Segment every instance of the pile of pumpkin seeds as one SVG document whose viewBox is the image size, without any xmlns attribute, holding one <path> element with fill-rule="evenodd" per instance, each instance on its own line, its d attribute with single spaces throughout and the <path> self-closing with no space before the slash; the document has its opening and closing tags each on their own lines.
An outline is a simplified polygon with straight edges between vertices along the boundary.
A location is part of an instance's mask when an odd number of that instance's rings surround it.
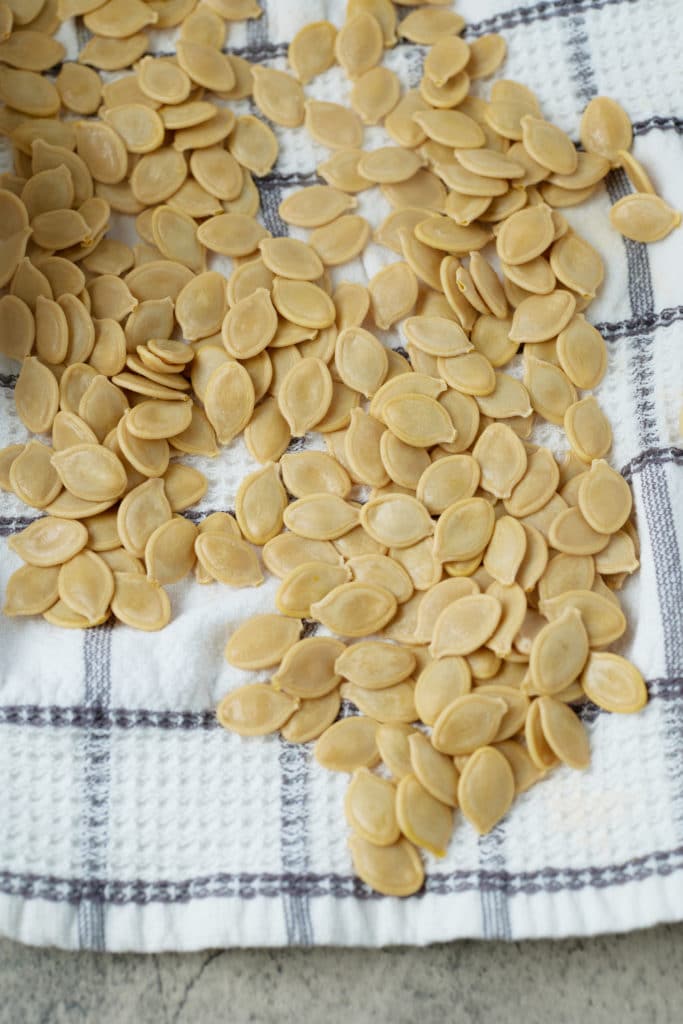
<svg viewBox="0 0 683 1024">
<path fill-rule="evenodd" d="M 137 629 L 160 630 L 172 615 L 166 588 L 194 571 L 198 583 L 258 587 L 267 571 L 281 579 L 274 613 L 254 617 L 231 634 L 225 658 L 240 669 L 272 671 L 271 679 L 232 690 L 217 708 L 220 724 L 246 737 L 278 732 L 292 744 L 316 740 L 315 757 L 326 768 L 352 774 L 345 804 L 355 871 L 382 894 L 409 895 L 424 884 L 420 849 L 444 856 L 457 809 L 482 834 L 495 826 L 520 794 L 560 763 L 582 770 L 590 763 L 586 731 L 573 706 L 587 699 L 613 713 L 639 711 L 648 697 L 638 669 L 606 649 L 627 629 L 617 592 L 639 563 L 629 486 L 606 462 L 613 434 L 592 390 L 607 372 L 605 342 L 583 314 L 603 281 L 603 260 L 560 213 L 592 195 L 612 167 L 623 167 L 637 191 L 614 204 L 611 223 L 631 240 L 656 242 L 680 223 L 631 152 L 631 125 L 620 105 L 602 96 L 588 104 L 581 126 L 582 151 L 543 116 L 536 96 L 521 83 L 499 78 L 486 101 L 469 88 L 501 67 L 507 44 L 495 33 L 466 43 L 463 19 L 441 2 L 415 3 L 400 23 L 391 0 L 348 0 L 345 25 L 321 21 L 305 26 L 289 44 L 289 72 L 253 64 L 225 50 L 232 22 L 262 15 L 256 0 L 5 0 L 0 7 L 0 131 L 11 143 L 15 167 L 0 180 L 0 352 L 22 364 L 14 392 L 18 416 L 37 439 L 0 450 L 0 486 L 45 514 L 8 542 L 26 564 L 9 579 L 3 612 L 85 629 L 113 617 Z M 288 196 L 278 209 L 284 223 L 310 231 L 308 241 L 272 237 L 259 221 L 257 178 L 274 168 L 280 145 L 268 123 L 305 130 L 331 153 L 318 169 L 320 182 Z M 214 456 L 241 433 L 260 468 L 242 481 L 234 509 L 195 521 L 184 514 L 204 496 L 208 480 L 176 456 Z M 426 48 L 420 87 L 407 91 L 381 58 L 400 39 Z M 336 269 L 360 255 L 371 237 L 396 255 L 365 286 L 338 278 Z M 349 79 L 349 106 L 306 98 L 304 86 L 336 63 Z M 81 17 L 90 37 L 73 63 L 54 36 L 63 19 Z M 358 193 L 379 187 L 393 211 L 375 230 L 356 210 Z M 531 441 L 536 416 L 565 429 L 568 447 L 560 458 Z M 110 213 L 134 218 L 140 242 L 130 247 L 110 235 Z M 151 33 L 177 29 L 175 57 L 149 56 Z M 364 151 L 364 126 L 382 124 L 392 144 Z M 314 430 L 328 450 L 288 451 L 291 440 Z M 400 330 L 407 359 L 377 334 Z M 230 278 L 211 268 L 214 254 L 233 259 Z M 305 618 L 333 634 L 301 637 Z M 249 98 L 255 112 L 236 117 L 230 103 Z M 505 369 L 521 353 L 523 378 Z"/>
</svg>

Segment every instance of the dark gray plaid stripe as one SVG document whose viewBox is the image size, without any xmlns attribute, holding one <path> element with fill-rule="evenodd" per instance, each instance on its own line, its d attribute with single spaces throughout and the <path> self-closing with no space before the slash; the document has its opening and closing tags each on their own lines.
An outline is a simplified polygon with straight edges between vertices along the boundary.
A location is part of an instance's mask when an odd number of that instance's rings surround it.
<svg viewBox="0 0 683 1024">
<path fill-rule="evenodd" d="M 174 880 L 83 878 L 0 871 L 0 892 L 25 899 L 43 899 L 51 902 L 79 904 L 84 901 L 117 906 L 131 905 L 144 906 L 153 903 L 166 905 L 213 898 L 250 900 L 256 898 L 280 899 L 284 893 L 305 900 L 325 898 L 377 901 L 384 898 L 368 888 L 354 876 L 331 873 L 286 874 L 249 872 L 224 873 Z M 435 871 L 427 876 L 424 893 L 446 895 L 467 891 L 499 892 L 509 896 L 614 888 L 656 877 L 665 877 L 683 870 L 683 846 L 664 851 L 653 851 L 638 857 L 601 867 L 565 868 L 547 867 L 532 871 L 512 872 L 481 867 L 477 870 Z"/>
</svg>

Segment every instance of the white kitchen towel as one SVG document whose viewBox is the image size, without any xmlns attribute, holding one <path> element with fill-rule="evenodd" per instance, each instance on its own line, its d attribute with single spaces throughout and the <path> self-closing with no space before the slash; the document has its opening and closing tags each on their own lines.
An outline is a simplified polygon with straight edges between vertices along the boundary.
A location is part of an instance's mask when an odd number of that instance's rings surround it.
<svg viewBox="0 0 683 1024">
<path fill-rule="evenodd" d="M 607 267 L 606 282 L 589 313 L 609 345 L 609 371 L 597 394 L 615 428 L 612 461 L 633 485 L 642 549 L 642 569 L 621 592 L 630 624 L 620 649 L 643 670 L 652 699 L 643 714 L 619 717 L 585 710 L 594 760 L 585 774 L 561 768 L 518 800 L 510 814 L 491 834 L 479 839 L 460 818 L 446 859 L 429 859 L 425 891 L 407 900 L 379 897 L 353 876 L 341 803 L 348 779 L 320 770 L 308 750 L 275 738 L 244 740 L 216 727 L 213 710 L 221 695 L 247 679 L 223 661 L 225 638 L 244 617 L 271 608 L 276 580 L 250 592 L 185 582 L 172 589 L 173 622 L 162 634 L 141 634 L 111 623 L 89 632 L 61 632 L 41 620 L 0 620 L 0 933 L 28 942 L 74 948 L 151 951 L 251 945 L 425 943 L 462 937 L 515 939 L 626 930 L 683 917 L 683 579 L 683 475 L 678 418 L 683 399 L 683 301 L 681 285 L 682 231 L 649 248 L 623 240 L 609 225 L 609 205 L 630 189 L 622 172 L 614 172 L 589 203 L 566 216 L 600 250 Z M 683 209 L 680 39 L 683 35 L 683 4 L 677 0 L 459 0 L 469 40 L 491 31 L 505 35 L 509 56 L 499 75 L 520 79 L 537 92 L 545 114 L 577 139 L 580 113 L 592 96 L 605 93 L 620 100 L 634 122 L 634 150 L 669 203 Z M 229 50 L 283 68 L 287 42 L 305 22 L 326 17 L 341 25 L 344 0 L 269 0 L 263 18 L 231 29 Z M 275 170 L 260 182 L 264 222 L 275 235 L 285 233 L 276 211 L 282 196 L 315 179 L 315 167 L 327 154 L 300 129 L 278 133 L 283 151 Z M 198 513 L 232 508 L 238 481 L 254 466 L 241 440 L 201 465 L 211 482 Z M 26 438 L 14 410 L 15 363 L 0 364 L 0 447 Z M 403 42 L 385 55 L 407 88 L 419 81 L 423 52 Z M 10 536 L 34 519 L 34 513 L 3 492 L 0 496 L 0 535 Z M 371 244 L 361 262 L 336 271 L 335 278 L 364 280 L 393 255 Z M 336 68 L 307 86 L 308 95 L 342 100 L 349 88 Z M 360 210 L 376 224 L 386 208 L 376 191 L 361 195 Z M 0 592 L 19 561 L 0 543 Z M 153 46 L 160 52 L 173 50 L 173 35 L 156 33 Z M 60 34 L 75 55 L 76 30 L 66 25 Z M 382 144 L 381 129 L 367 130 L 366 145 Z M 386 340 L 400 346 L 399 330 Z"/>
</svg>

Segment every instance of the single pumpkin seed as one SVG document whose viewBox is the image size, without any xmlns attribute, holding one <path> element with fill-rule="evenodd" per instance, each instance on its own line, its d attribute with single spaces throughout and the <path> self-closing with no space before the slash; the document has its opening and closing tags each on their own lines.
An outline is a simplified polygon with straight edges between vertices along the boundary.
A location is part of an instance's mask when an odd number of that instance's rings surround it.
<svg viewBox="0 0 683 1024">
<path fill-rule="evenodd" d="M 628 238 L 638 242 L 655 242 L 665 237 L 681 223 L 681 213 L 673 209 L 660 197 L 647 193 L 634 193 L 621 198 L 610 210 L 610 220 L 615 229 Z"/>
<path fill-rule="evenodd" d="M 558 127 L 540 118 L 527 114 L 521 118 L 522 134 L 522 139 L 525 149 L 535 161 L 556 174 L 565 175 L 571 175 L 577 170 L 578 162 L 578 155 L 570 138 Z"/>
<path fill-rule="evenodd" d="M 225 658 L 234 667 L 254 670 L 278 665 L 288 651 L 292 648 L 299 638 L 302 621 L 271 613 L 254 616 L 239 626 L 231 636 L 225 649 Z"/>
<path fill-rule="evenodd" d="M 433 727 L 432 742 L 436 750 L 442 753 L 457 756 L 474 752 L 477 748 L 486 746 L 496 734 L 507 709 L 505 701 L 498 697 L 487 696 L 483 692 L 463 695 L 445 707 L 437 719 Z"/>
<path fill-rule="evenodd" d="M 588 767 L 590 760 L 590 751 L 588 738 L 584 726 L 573 710 L 561 701 L 545 696 L 538 699 L 541 726 L 545 740 L 557 758 L 575 769 L 582 770 Z"/>
<path fill-rule="evenodd" d="M 228 141 L 228 148 L 233 157 L 245 168 L 259 176 L 267 174 L 272 168 L 277 158 L 279 150 L 279 144 L 272 130 L 261 120 L 251 115 L 244 115 L 238 118 Z"/>
<path fill-rule="evenodd" d="M 418 853 L 414 846 L 404 838 L 390 846 L 380 848 L 356 835 L 352 835 L 349 841 L 354 869 L 357 875 L 374 890 L 388 896 L 407 896 L 418 892 L 424 884 L 424 869 Z"/>
<path fill-rule="evenodd" d="M 285 725 L 299 707 L 299 701 L 267 684 L 257 683 L 241 687 L 227 694 L 219 704 L 217 710 L 218 721 L 224 728 L 244 736 L 268 735 Z"/>
<path fill-rule="evenodd" d="M 612 433 L 610 424 L 593 395 L 572 404 L 567 410 L 564 419 L 564 428 L 573 451 L 581 459 L 586 462 L 601 458 L 609 451 L 612 443 Z"/>
<path fill-rule="evenodd" d="M 248 543 L 240 538 L 214 533 L 204 533 L 196 537 L 195 550 L 200 565 L 210 576 L 220 582 L 233 587 L 259 586 L 264 580 L 256 553 Z"/>
<path fill-rule="evenodd" d="M 58 581 L 59 598 L 74 612 L 92 622 L 101 621 L 107 612 L 114 593 L 114 576 L 108 565 L 96 554 L 90 551 L 82 551 L 61 566 Z"/>
<path fill-rule="evenodd" d="M 363 125 L 358 115 L 353 111 L 339 104 L 311 99 L 305 102 L 305 125 L 308 132 L 316 142 L 335 150 L 355 149 L 361 146 L 363 139 Z"/>
<path fill-rule="evenodd" d="M 326 364 L 321 360 L 309 357 L 294 364 L 286 374 L 278 391 L 278 402 L 280 410 L 288 424 L 293 436 L 302 436 L 324 417 L 330 407 L 333 394 L 332 378 Z"/>
<path fill-rule="evenodd" d="M 204 401 L 206 415 L 214 429 L 220 444 L 227 444 L 245 428 L 253 413 L 255 397 L 254 388 L 247 371 L 240 363 L 229 361 L 217 367 L 211 375 L 207 383 Z"/>
<path fill-rule="evenodd" d="M 617 713 L 632 713 L 642 709 L 647 702 L 648 694 L 642 675 L 633 664 L 626 659 L 613 653 L 592 651 L 589 656 L 587 663 L 581 677 L 581 684 L 587 696 L 593 703 L 607 711 Z"/>
<path fill-rule="evenodd" d="M 403 648 L 380 641 L 361 641 L 345 648 L 335 663 L 335 671 L 348 680 L 368 689 L 384 689 L 403 681 L 410 675 L 415 665 L 415 656 Z M 356 556 L 363 558 L 376 556 Z"/>
<path fill-rule="evenodd" d="M 396 614 L 397 603 L 395 597 L 383 588 L 369 584 L 357 582 L 349 582 L 336 587 L 319 600 L 311 604 L 311 615 L 332 631 L 344 636 L 361 637 L 380 631 Z"/>
<path fill-rule="evenodd" d="M 619 103 L 611 98 L 599 96 L 592 99 L 587 106 L 582 116 L 580 127 L 580 137 L 582 145 L 587 152 L 604 157 L 613 165 L 617 163 L 619 150 L 630 150 L 633 137 L 630 119 Z"/>
<path fill-rule="evenodd" d="M 372 767 L 378 763 L 379 757 L 376 740 L 377 722 L 365 717 L 355 716 L 343 719 L 330 726 L 318 739 L 314 748 L 314 756 L 321 766 L 331 771 L 352 772 L 363 767 Z"/>
<path fill-rule="evenodd" d="M 576 607 L 569 607 L 556 619 L 546 624 L 535 637 L 531 646 L 529 666 L 532 682 L 539 693 L 553 695 L 559 693 L 571 684 L 581 674 L 589 654 L 589 639 L 579 611 Z"/>
<path fill-rule="evenodd" d="M 512 769 L 507 759 L 497 748 L 484 746 L 469 757 L 461 774 L 458 786 L 458 803 L 464 815 L 481 835 L 490 832 L 509 810 L 515 795 L 515 781 Z"/>
<path fill-rule="evenodd" d="M 485 644 L 493 634 L 501 618 L 502 609 L 500 601 L 488 594 L 474 594 L 461 597 L 446 607 L 440 614 L 434 626 L 430 651 L 434 657 L 439 658 L 448 655 L 462 655 L 469 654 Z"/>
</svg>

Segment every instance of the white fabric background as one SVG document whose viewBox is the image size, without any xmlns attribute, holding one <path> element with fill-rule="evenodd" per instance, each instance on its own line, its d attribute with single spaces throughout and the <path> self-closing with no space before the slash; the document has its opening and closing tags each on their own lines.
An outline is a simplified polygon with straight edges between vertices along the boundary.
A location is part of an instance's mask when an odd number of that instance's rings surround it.
<svg viewBox="0 0 683 1024">
<path fill-rule="evenodd" d="M 221 695 L 251 677 L 228 667 L 221 654 L 228 634 L 248 615 L 270 609 L 277 580 L 250 592 L 184 582 L 172 589 L 173 621 L 163 634 L 140 634 L 118 624 L 87 633 L 61 632 L 41 620 L 0 620 L 0 932 L 27 942 L 117 950 L 191 949 L 235 945 L 423 943 L 462 936 L 520 938 L 623 930 L 683 917 L 683 674 L 682 471 L 678 415 L 683 399 L 683 310 L 680 281 L 681 231 L 649 249 L 626 242 L 609 227 L 608 206 L 627 186 L 618 173 L 584 207 L 567 211 L 568 218 L 604 256 L 607 279 L 588 316 L 601 327 L 609 347 L 609 372 L 597 393 L 614 426 L 612 463 L 632 479 L 642 543 L 642 569 L 621 593 L 630 624 L 620 649 L 642 669 L 653 697 L 644 714 L 628 717 L 587 714 L 594 760 L 585 774 L 561 769 L 521 798 L 496 831 L 480 840 L 461 819 L 446 859 L 429 858 L 426 894 L 404 901 L 377 897 L 353 878 L 341 805 L 347 780 L 318 768 L 305 748 L 292 748 L 278 739 L 244 740 L 215 728 L 212 710 Z M 537 91 L 545 114 L 577 138 L 580 113 L 593 94 L 608 94 L 620 100 L 636 125 L 635 152 L 671 204 L 683 209 L 680 47 L 683 7 L 678 0 L 556 0 L 514 5 L 503 0 L 461 0 L 457 9 L 471 22 L 466 37 L 499 30 L 508 41 L 509 57 L 499 76 L 518 78 Z M 342 24 L 343 0 L 270 1 L 265 18 L 232 29 L 227 46 L 281 68 L 287 41 L 304 22 L 325 17 Z M 284 231 L 275 211 L 281 198 L 307 180 L 326 153 L 301 130 L 281 132 L 282 154 L 273 174 L 261 183 L 265 223 L 273 232 Z M 199 511 L 231 508 L 238 482 L 254 466 L 241 439 L 212 460 L 197 461 L 212 483 Z M 27 437 L 15 414 L 11 386 L 17 366 L 0 360 L 0 447 Z M 404 44 L 387 53 L 386 62 L 411 86 L 420 78 L 421 50 Z M 364 280 L 394 255 L 371 244 L 360 262 L 337 270 L 335 279 Z M 24 526 L 29 511 L 11 496 L 0 492 L 0 533 L 7 536 Z M 348 91 L 338 68 L 307 86 L 308 95 L 337 100 Z M 388 210 L 377 192 L 362 194 L 359 210 L 376 224 Z M 20 560 L 0 544 L 0 592 Z M 172 48 L 171 35 L 158 33 L 154 46 L 162 52 Z M 382 131 L 366 131 L 366 147 L 383 143 Z M 67 25 L 60 35 L 75 54 L 74 28 Z M 539 438 L 556 444 L 559 435 L 539 432 Z M 400 332 L 391 332 L 386 343 L 400 345 Z"/>
</svg>

